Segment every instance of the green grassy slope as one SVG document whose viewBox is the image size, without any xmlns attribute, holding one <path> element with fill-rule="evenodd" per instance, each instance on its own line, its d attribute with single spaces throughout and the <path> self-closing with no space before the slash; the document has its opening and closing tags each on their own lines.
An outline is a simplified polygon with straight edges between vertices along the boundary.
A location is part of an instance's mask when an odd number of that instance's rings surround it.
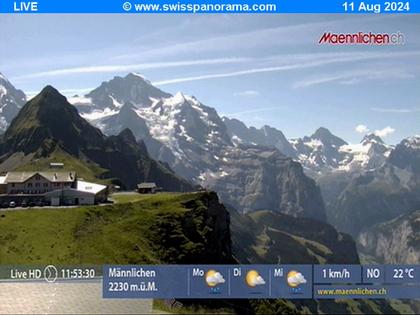
<svg viewBox="0 0 420 315">
<path fill-rule="evenodd" d="M 164 234 L 159 229 L 159 223 L 170 223 L 174 230 L 170 232 L 172 237 L 177 239 L 173 246 L 179 246 L 179 255 L 183 254 L 182 249 L 198 247 L 202 246 L 200 237 L 192 240 L 185 235 L 184 218 L 188 212 L 197 212 L 196 204 L 200 204 L 200 198 L 205 197 L 205 193 L 192 193 L 188 194 L 161 194 L 141 196 L 133 203 L 128 199 L 113 205 L 55 209 L 36 209 L 0 212 L 0 264 L 99 264 L 112 263 L 125 264 L 148 263 L 159 263 L 163 259 L 157 255 L 163 250 L 159 247 L 165 244 Z M 191 228 L 200 224 L 200 222 L 193 222 Z M 166 249 L 172 251 L 169 244 Z M 192 201 L 193 205 L 185 206 Z"/>
<path fill-rule="evenodd" d="M 110 183 L 112 179 L 100 179 L 106 174 L 107 170 L 102 168 L 96 164 L 91 162 L 83 161 L 67 153 L 58 147 L 47 157 L 44 157 L 32 160 L 16 168 L 16 171 L 31 171 L 35 170 L 40 171 L 51 171 L 50 163 L 57 162 L 64 163 L 64 170 L 71 171 L 75 171 L 78 176 L 86 180 L 91 181 L 106 183 Z"/>
</svg>

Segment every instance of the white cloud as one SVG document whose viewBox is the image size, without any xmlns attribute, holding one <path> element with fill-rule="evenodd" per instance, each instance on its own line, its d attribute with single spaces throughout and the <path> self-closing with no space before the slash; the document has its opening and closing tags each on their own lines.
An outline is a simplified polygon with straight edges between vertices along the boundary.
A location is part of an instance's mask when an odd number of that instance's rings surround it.
<svg viewBox="0 0 420 315">
<path fill-rule="evenodd" d="M 255 278 L 251 279 L 250 284 L 251 286 L 264 285 L 266 283 L 264 279 L 259 275 L 258 274 Z"/>
<path fill-rule="evenodd" d="M 386 127 L 382 129 L 378 130 L 377 129 L 374 133 L 375 135 L 380 137 L 383 138 L 388 136 L 394 133 L 395 131 L 395 129 L 389 126 Z"/>
<path fill-rule="evenodd" d="M 195 19 L 194 24 L 189 23 L 173 25 L 169 28 L 158 30 L 158 33 L 148 34 L 149 39 L 139 38 L 138 42 L 147 43 L 147 46 L 136 46 L 132 47 L 132 42 L 127 49 L 135 50 L 115 57 L 119 59 L 146 58 L 160 58 L 172 55 L 182 55 L 194 53 L 209 53 L 213 54 L 228 51 L 247 51 L 257 49 L 263 51 L 268 48 L 302 45 L 308 44 L 313 47 L 314 39 L 318 40 L 319 36 L 327 29 L 340 29 L 347 26 L 349 20 L 343 19 L 326 20 L 302 23 L 260 28 L 255 26 L 249 29 L 249 18 L 236 16 L 233 21 L 232 16 L 227 15 L 218 17 L 210 22 L 210 25 L 215 24 L 212 29 L 217 30 L 216 23 L 219 27 L 221 23 L 220 19 L 229 19 L 225 25 L 224 30 L 228 27 L 229 31 L 214 31 L 212 37 L 203 37 L 200 31 L 193 40 L 178 42 L 179 34 L 190 33 L 203 28 L 203 17 Z M 372 20 L 377 21 L 384 18 L 375 16 L 376 17 L 351 18 L 352 22 L 357 24 L 359 20 L 365 22 Z M 163 36 L 166 38 L 173 38 L 162 45 L 154 46 L 150 47 L 150 43 Z M 387 16 L 387 21 L 391 18 Z"/>
<path fill-rule="evenodd" d="M 194 76 L 176 78 L 157 81 L 152 83 L 156 85 L 163 85 L 194 81 L 222 78 L 242 76 L 263 73 L 297 70 L 318 67 L 332 64 L 353 62 L 365 60 L 372 60 L 394 58 L 420 55 L 420 51 L 408 51 L 410 52 L 388 53 L 337 53 L 312 54 L 272 56 L 265 58 L 260 58 L 259 61 L 274 63 L 283 63 L 280 65 L 274 65 L 266 67 L 259 67 L 222 73 L 205 74 Z M 349 84 L 349 79 L 360 78 L 370 79 L 397 78 L 410 78 L 413 76 L 402 69 L 388 69 L 379 71 L 365 70 L 354 71 L 347 73 L 342 73 L 331 75 L 325 77 L 306 80 L 297 82 L 293 88 L 305 87 L 333 81 L 339 81 L 344 84 Z"/>
<path fill-rule="evenodd" d="M 402 114 L 411 113 L 420 112 L 420 108 L 380 108 L 374 107 L 376 108 L 371 108 L 372 111 L 384 113 L 391 113 Z"/>
<path fill-rule="evenodd" d="M 369 130 L 367 126 L 362 124 L 360 124 L 355 127 L 355 131 L 358 133 L 365 134 L 369 132 Z"/>
<path fill-rule="evenodd" d="M 222 116 L 232 117 L 239 116 L 243 116 L 245 115 L 258 113 L 274 111 L 285 107 L 277 106 L 275 107 L 269 107 L 252 109 L 248 110 L 244 110 L 239 112 L 231 113 L 230 114 L 228 113 L 222 114 Z"/>
<path fill-rule="evenodd" d="M 71 97 L 75 95 L 79 95 L 79 96 L 87 93 L 93 90 L 95 88 L 91 87 L 88 87 L 90 88 L 82 88 L 76 89 L 78 88 L 72 89 L 59 89 L 59 92 L 64 95 L 68 97 Z M 41 90 L 37 91 L 25 91 L 25 93 L 29 99 L 35 96 L 42 91 L 39 91 Z"/>
<path fill-rule="evenodd" d="M 253 90 L 245 90 L 247 91 L 236 92 L 233 94 L 234 96 L 247 97 L 252 97 L 260 95 L 260 92 Z"/>
<path fill-rule="evenodd" d="M 406 69 L 406 70 L 398 68 L 387 68 L 382 70 L 366 69 L 360 69 L 337 73 L 328 74 L 323 76 L 319 76 L 312 78 L 305 79 L 297 82 L 293 85 L 293 88 L 301 88 L 310 87 L 316 85 L 334 82 L 345 85 L 352 85 L 357 84 L 364 81 L 371 80 L 398 79 L 408 79 L 416 77 Z"/>
<path fill-rule="evenodd" d="M 250 58 L 219 58 L 215 59 L 189 60 L 180 61 L 160 62 L 141 63 L 139 64 L 115 65 L 89 66 L 83 67 L 79 67 L 65 68 L 41 72 L 15 77 L 14 81 L 25 79 L 29 79 L 45 77 L 61 76 L 65 75 L 74 74 L 99 73 L 129 72 L 143 70 L 177 67 L 196 66 L 211 65 L 250 62 Z"/>
</svg>

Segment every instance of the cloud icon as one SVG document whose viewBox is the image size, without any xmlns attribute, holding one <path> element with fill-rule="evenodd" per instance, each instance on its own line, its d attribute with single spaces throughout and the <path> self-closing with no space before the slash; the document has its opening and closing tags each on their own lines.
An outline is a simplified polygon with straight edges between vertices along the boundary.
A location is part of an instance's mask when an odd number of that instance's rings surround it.
<svg viewBox="0 0 420 315">
<path fill-rule="evenodd" d="M 219 284 L 225 283 L 225 280 L 220 272 L 214 270 L 211 270 L 207 271 L 205 278 L 208 286 L 213 287 Z"/>
<path fill-rule="evenodd" d="M 253 287 L 260 285 L 264 285 L 266 283 L 262 276 L 255 270 L 251 270 L 247 273 L 246 278 L 246 282 L 248 286 Z"/>
<path fill-rule="evenodd" d="M 297 287 L 298 285 L 307 283 L 307 281 L 303 275 L 303 274 L 297 271 L 292 270 L 292 271 L 289 272 L 287 276 L 287 282 L 289 286 L 293 287 Z"/>
</svg>

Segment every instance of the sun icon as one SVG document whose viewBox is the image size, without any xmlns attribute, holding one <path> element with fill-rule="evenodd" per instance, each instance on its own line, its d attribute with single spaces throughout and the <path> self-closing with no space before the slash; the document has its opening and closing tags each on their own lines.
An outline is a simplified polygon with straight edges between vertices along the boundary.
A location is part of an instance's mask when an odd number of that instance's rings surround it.
<svg viewBox="0 0 420 315">
<path fill-rule="evenodd" d="M 261 275 L 260 275 L 258 271 L 254 270 L 251 270 L 247 272 L 245 280 L 248 286 L 250 287 L 254 287 L 265 284 L 265 282 Z"/>
</svg>

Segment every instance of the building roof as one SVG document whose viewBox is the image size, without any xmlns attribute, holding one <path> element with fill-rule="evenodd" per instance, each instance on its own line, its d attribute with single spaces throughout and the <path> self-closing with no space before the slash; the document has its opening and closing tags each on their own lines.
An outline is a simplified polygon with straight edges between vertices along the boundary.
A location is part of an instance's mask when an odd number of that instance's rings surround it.
<svg viewBox="0 0 420 315">
<path fill-rule="evenodd" d="M 99 184 L 83 181 L 78 180 L 77 183 L 76 189 L 79 191 L 96 194 L 102 191 L 107 188 L 107 186 Z"/>
<path fill-rule="evenodd" d="M 76 179 L 76 172 L 8 172 L 5 179 L 5 183 L 21 183 L 25 182 L 37 174 L 43 177 L 51 182 L 74 182 Z"/>
<path fill-rule="evenodd" d="M 58 189 L 51 191 L 45 193 L 45 196 L 52 197 L 61 197 L 59 198 L 66 197 L 76 197 L 76 198 L 80 196 L 89 196 L 91 197 L 95 195 L 92 193 L 79 190 L 72 188 L 64 188 L 62 189 Z"/>
<path fill-rule="evenodd" d="M 157 188 L 157 185 L 153 182 L 143 182 L 145 183 L 141 183 L 137 185 L 138 189 L 150 189 Z"/>
</svg>

